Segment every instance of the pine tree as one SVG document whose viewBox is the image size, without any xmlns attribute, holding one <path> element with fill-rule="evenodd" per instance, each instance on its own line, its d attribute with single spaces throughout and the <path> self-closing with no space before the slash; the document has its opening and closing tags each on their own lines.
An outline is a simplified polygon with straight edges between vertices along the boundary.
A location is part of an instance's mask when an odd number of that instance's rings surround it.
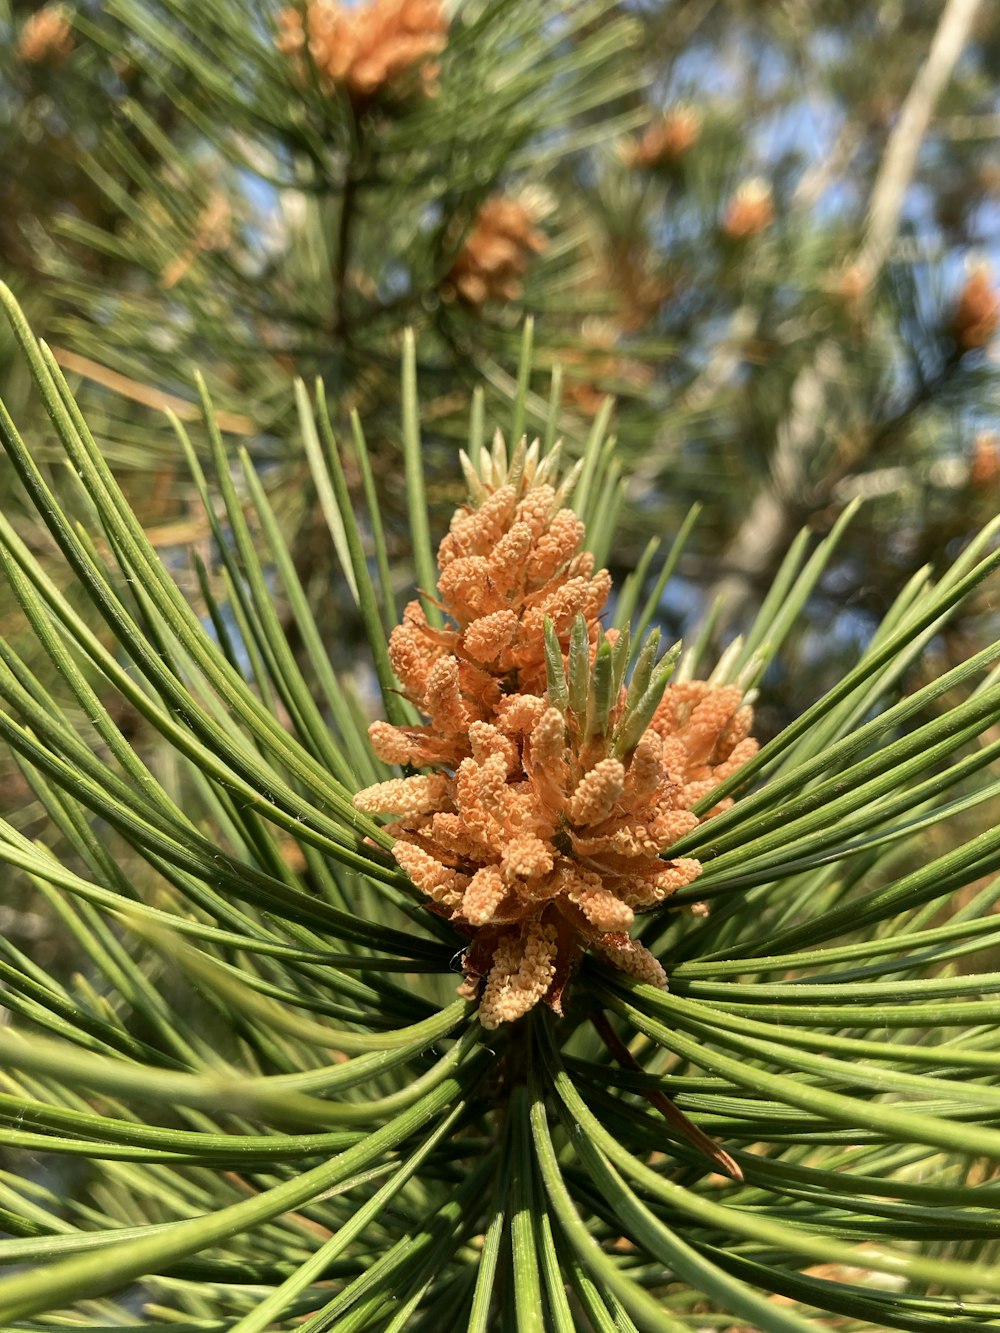
<svg viewBox="0 0 1000 1333">
<path fill-rule="evenodd" d="M 530 4 L 377 0 L 358 5 L 110 0 L 5 13 L 11 90 L 3 247 L 16 297 L 4 288 L 1 735 L 6 751 L 0 853 L 9 885 L 0 948 L 7 1025 L 0 1032 L 0 1324 L 17 1329 L 750 1329 L 982 1327 L 1000 1320 L 993 1217 L 997 835 L 996 451 L 987 430 L 998 300 L 988 262 L 997 15 L 974 0 L 883 6 Z"/>
</svg>

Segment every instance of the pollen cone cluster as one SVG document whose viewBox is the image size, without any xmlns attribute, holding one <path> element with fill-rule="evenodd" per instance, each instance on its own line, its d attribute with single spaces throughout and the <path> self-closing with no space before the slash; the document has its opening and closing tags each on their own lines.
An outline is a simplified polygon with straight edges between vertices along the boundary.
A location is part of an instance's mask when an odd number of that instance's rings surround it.
<svg viewBox="0 0 1000 1333">
<path fill-rule="evenodd" d="M 972 270 L 962 289 L 951 319 L 950 330 L 960 351 L 964 353 L 985 347 L 994 337 L 1000 324 L 1000 293 L 994 288 L 992 271 L 987 264 L 979 264 Z"/>
<path fill-rule="evenodd" d="M 363 105 L 413 74 L 422 93 L 434 93 L 439 68 L 432 58 L 444 49 L 447 39 L 447 21 L 438 0 L 373 0 L 353 6 L 340 0 L 310 0 L 303 9 L 287 8 L 278 15 L 277 49 L 293 58 L 300 76 L 306 78 L 309 62 L 326 88 L 342 87 L 355 105 Z"/>
<path fill-rule="evenodd" d="M 639 652 L 628 680 L 629 638 L 599 626 L 611 581 L 581 549 L 584 525 L 563 503 L 573 479 L 554 488 L 555 453 L 543 462 L 522 444 L 508 466 L 501 441 L 473 467 L 464 459 L 473 502 L 457 513 L 439 551 L 439 598 L 448 620 L 444 628 L 431 627 L 416 602 L 390 639 L 390 656 L 405 693 L 430 720 L 412 728 L 374 722 L 370 734 L 375 751 L 387 762 L 426 767 L 434 771 L 380 783 L 357 794 L 354 805 L 366 813 L 392 815 L 395 859 L 437 910 L 471 940 L 464 954 L 467 994 L 480 993 L 480 1022 L 489 1029 L 517 1019 L 543 1000 L 558 1013 L 567 983 L 587 948 L 642 980 L 664 986 L 663 967 L 629 933 L 636 912 L 656 906 L 700 874 L 699 862 L 662 853 L 699 822 L 691 808 L 756 752 L 741 688 L 697 682 L 668 683 L 676 653 L 656 665 L 656 635 Z"/>
<path fill-rule="evenodd" d="M 520 197 L 494 196 L 486 200 L 480 209 L 472 229 L 449 274 L 449 284 L 462 300 L 472 306 L 480 306 L 489 301 L 517 300 L 523 292 L 522 279 L 528 268 L 532 256 L 541 253 L 547 246 L 546 236 L 536 225 L 544 206 L 528 191 Z"/>
<path fill-rule="evenodd" d="M 622 154 L 625 164 L 635 169 L 646 169 L 675 166 L 698 143 L 702 132 L 702 117 L 696 109 L 680 103 L 666 111 L 661 118 L 648 126 L 640 138 L 624 147 Z"/>
<path fill-rule="evenodd" d="M 44 6 L 31 15 L 24 23 L 19 33 L 16 50 L 18 55 L 24 62 L 34 64 L 47 63 L 59 65 L 70 55 L 74 45 L 71 24 L 63 5 L 53 4 Z"/>
<path fill-rule="evenodd" d="M 755 177 L 743 183 L 730 199 L 721 221 L 721 231 L 732 242 L 743 241 L 767 229 L 774 223 L 776 216 L 774 198 L 770 185 L 760 178 Z"/>
</svg>

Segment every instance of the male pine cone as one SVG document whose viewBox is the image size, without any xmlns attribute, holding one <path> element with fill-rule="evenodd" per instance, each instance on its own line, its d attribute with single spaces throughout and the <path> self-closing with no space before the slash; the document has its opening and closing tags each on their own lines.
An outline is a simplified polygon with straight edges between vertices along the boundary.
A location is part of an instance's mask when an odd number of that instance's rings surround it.
<svg viewBox="0 0 1000 1333">
<path fill-rule="evenodd" d="M 427 767 L 433 772 L 383 782 L 357 793 L 353 803 L 364 813 L 392 814 L 393 855 L 430 904 L 471 940 L 464 954 L 465 993 L 479 995 L 479 1019 L 487 1029 L 517 1019 L 543 1000 L 559 1014 L 566 986 L 587 948 L 645 982 L 666 985 L 665 973 L 651 952 L 628 935 L 636 911 L 657 906 L 701 873 L 698 860 L 664 857 L 665 849 L 700 822 L 691 808 L 757 751 L 749 733 L 753 716 L 738 687 L 695 682 L 667 683 L 673 660 L 655 666 L 655 638 L 639 655 L 628 683 L 629 639 L 599 625 L 612 584 L 607 570 L 594 571 L 582 521 L 564 505 L 574 478 L 555 486 L 556 451 L 540 461 L 538 445 L 520 444 L 509 462 L 499 439 L 492 452 L 483 451 L 477 470 L 463 458 L 472 497 L 456 514 L 438 552 L 440 603 L 448 619 L 442 629 L 429 624 L 419 602 L 411 602 L 389 642 L 390 657 L 405 694 L 429 720 L 423 726 L 399 727 L 378 721 L 369 729 L 373 747 L 385 762 Z"/>
</svg>

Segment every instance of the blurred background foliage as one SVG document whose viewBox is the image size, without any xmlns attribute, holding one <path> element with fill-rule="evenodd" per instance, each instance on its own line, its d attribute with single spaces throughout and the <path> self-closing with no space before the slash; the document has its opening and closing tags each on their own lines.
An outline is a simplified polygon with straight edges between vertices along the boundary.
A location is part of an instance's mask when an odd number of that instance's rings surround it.
<svg viewBox="0 0 1000 1333">
<path fill-rule="evenodd" d="M 484 380 L 502 411 L 525 310 L 537 317 L 527 430 L 541 421 L 557 364 L 561 431 L 578 447 L 612 394 L 618 488 L 630 538 L 614 557 L 627 569 L 697 501 L 704 507 L 666 614 L 683 631 L 717 603 L 719 633 L 748 620 L 800 525 L 823 534 L 850 497 L 869 499 L 813 606 L 827 661 L 858 649 L 901 582 L 925 562 L 953 552 L 996 506 L 996 374 L 989 350 L 1000 312 L 992 269 L 1000 226 L 997 87 L 1000 15 L 989 3 L 894 0 L 873 4 L 688 0 L 548 5 L 512 0 L 404 7 L 401 18 L 324 43 L 322 5 L 126 0 L 38 8 L 9 1 L 4 8 L 1 249 L 7 276 L 78 387 L 143 519 L 163 546 L 202 534 L 176 472 L 176 446 L 155 409 L 169 402 L 191 418 L 191 365 L 202 369 L 228 430 L 244 435 L 297 542 L 297 561 L 318 598 L 339 599 L 317 557 L 321 525 L 302 462 L 290 389 L 291 376 L 324 376 L 344 433 L 354 409 L 365 421 L 392 544 L 405 506 L 398 460 L 398 354 L 403 327 L 417 329 L 432 502 L 452 503 L 453 452 L 465 434 L 471 386 Z M 822 684 L 807 625 L 789 715 Z M 4 396 L 18 407 L 21 372 L 7 349 L 2 364 Z"/>
</svg>

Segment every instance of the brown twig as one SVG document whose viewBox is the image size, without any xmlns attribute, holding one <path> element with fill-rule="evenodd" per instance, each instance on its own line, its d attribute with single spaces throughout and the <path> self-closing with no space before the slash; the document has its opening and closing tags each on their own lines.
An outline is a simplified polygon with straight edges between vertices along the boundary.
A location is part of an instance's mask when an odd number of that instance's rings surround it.
<svg viewBox="0 0 1000 1333">
<path fill-rule="evenodd" d="M 687 1141 L 710 1160 L 720 1172 L 737 1182 L 742 1182 L 744 1178 L 740 1167 L 730 1154 L 694 1124 L 676 1105 L 666 1092 L 658 1089 L 641 1088 L 642 1094 Z M 599 1012 L 590 1016 L 595 1029 L 612 1056 L 622 1068 L 632 1072 L 645 1073 L 643 1069 L 614 1030 L 604 1014 Z"/>
</svg>

